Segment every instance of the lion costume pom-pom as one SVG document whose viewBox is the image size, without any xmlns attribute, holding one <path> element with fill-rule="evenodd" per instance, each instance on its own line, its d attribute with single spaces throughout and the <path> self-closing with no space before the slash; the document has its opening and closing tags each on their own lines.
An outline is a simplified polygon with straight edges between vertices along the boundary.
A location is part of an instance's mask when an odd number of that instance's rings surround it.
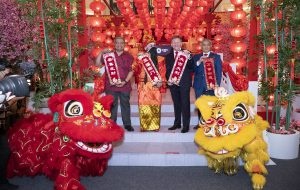
<svg viewBox="0 0 300 190">
<path fill-rule="evenodd" d="M 28 118 L 19 120 L 12 128 L 9 133 L 9 145 L 12 153 L 8 165 L 8 177 L 19 176 L 34 176 L 43 173 L 51 179 L 55 180 L 55 184 L 54 188 L 58 190 L 81 190 L 85 189 L 79 181 L 80 175 L 89 176 L 96 176 L 103 175 L 107 167 L 108 160 L 113 152 L 112 142 L 122 140 L 124 133 L 123 129 L 110 119 L 110 107 L 113 101 L 113 96 L 105 96 L 95 101 L 90 94 L 82 90 L 74 89 L 70 89 L 54 95 L 49 100 L 48 105 L 53 114 L 33 114 Z"/>
<path fill-rule="evenodd" d="M 238 172 L 238 158 L 240 157 L 245 163 L 244 168 L 252 178 L 252 183 L 253 189 L 262 189 L 266 182 L 265 176 L 267 172 L 265 165 L 269 161 L 269 156 L 267 152 L 267 145 L 263 138 L 263 131 L 269 126 L 267 122 L 257 115 L 254 111 L 255 100 L 253 96 L 250 92 L 243 91 L 228 95 L 224 88 L 217 88 L 215 92 L 216 96 L 201 96 L 195 103 L 200 112 L 199 128 L 195 135 L 195 141 L 199 146 L 199 153 L 203 154 L 206 156 L 208 163 L 208 167 L 218 173 L 224 172 L 225 174 L 232 175 Z"/>
</svg>

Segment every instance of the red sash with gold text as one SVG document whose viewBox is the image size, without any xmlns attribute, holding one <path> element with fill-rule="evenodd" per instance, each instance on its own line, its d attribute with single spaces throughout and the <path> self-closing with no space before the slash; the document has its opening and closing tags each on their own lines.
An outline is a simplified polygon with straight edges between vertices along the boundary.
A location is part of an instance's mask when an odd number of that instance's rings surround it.
<svg viewBox="0 0 300 190">
<path fill-rule="evenodd" d="M 160 82 L 162 81 L 161 77 L 158 71 L 150 57 L 151 56 L 147 53 L 146 53 L 139 55 L 138 58 L 142 62 L 143 66 L 144 69 L 149 78 L 150 78 L 151 82 L 155 84 L 155 83 Z"/>
<path fill-rule="evenodd" d="M 204 58 L 203 60 L 204 68 L 205 78 L 206 80 L 207 90 L 212 90 L 214 89 L 210 87 L 210 84 L 214 84 L 212 85 L 217 86 L 217 83 L 215 71 L 214 59 L 212 58 Z"/>
<path fill-rule="evenodd" d="M 169 82 L 174 84 L 179 85 L 179 84 L 188 60 L 188 55 L 185 53 L 181 51 L 179 51 L 175 60 L 175 62 L 172 69 L 170 76 L 168 80 Z"/>
<path fill-rule="evenodd" d="M 113 85 L 121 82 L 120 76 L 119 74 L 118 67 L 115 56 L 113 52 L 111 52 L 103 55 L 104 63 L 105 63 L 106 71 L 108 75 L 109 80 L 111 85 Z"/>
</svg>

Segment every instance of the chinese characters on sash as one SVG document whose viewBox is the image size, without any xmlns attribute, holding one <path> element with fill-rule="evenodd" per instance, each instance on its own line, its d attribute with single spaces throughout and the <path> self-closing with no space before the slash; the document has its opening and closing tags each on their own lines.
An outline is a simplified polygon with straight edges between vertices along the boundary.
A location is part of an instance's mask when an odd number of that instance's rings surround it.
<svg viewBox="0 0 300 190">
<path fill-rule="evenodd" d="M 212 86 L 217 86 L 216 76 L 215 72 L 214 59 L 212 58 L 204 58 L 204 62 L 203 60 L 204 66 L 204 70 L 206 82 L 207 88 L 207 90 L 212 90 L 214 89 L 210 87 L 210 84 L 214 85 Z"/>
<path fill-rule="evenodd" d="M 138 58 L 142 63 L 144 69 L 146 73 L 150 79 L 153 84 L 153 85 L 157 84 L 157 83 L 162 81 L 161 77 L 158 71 L 150 57 L 148 53 L 144 53 L 139 55 Z"/>
<path fill-rule="evenodd" d="M 188 60 L 188 55 L 185 53 L 181 51 L 179 51 L 175 60 L 175 62 L 172 69 L 170 76 L 168 80 L 168 82 L 178 85 L 179 85 L 179 83 L 183 74 L 184 70 L 186 66 L 186 64 Z"/>
<path fill-rule="evenodd" d="M 113 52 L 109 53 L 107 53 L 103 55 L 104 63 L 105 63 L 106 71 L 108 75 L 109 80 L 111 85 L 114 85 L 121 82 L 120 76 L 119 74 L 118 67 L 115 56 Z"/>
</svg>

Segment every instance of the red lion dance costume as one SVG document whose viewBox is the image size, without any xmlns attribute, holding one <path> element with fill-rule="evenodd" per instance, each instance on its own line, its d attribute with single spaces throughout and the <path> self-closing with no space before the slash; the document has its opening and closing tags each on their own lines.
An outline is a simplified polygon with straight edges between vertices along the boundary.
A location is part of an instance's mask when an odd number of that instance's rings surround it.
<svg viewBox="0 0 300 190">
<path fill-rule="evenodd" d="M 94 102 L 91 95 L 83 90 L 69 89 L 53 96 L 49 99 L 48 103 L 50 110 L 55 114 L 34 114 L 28 118 L 18 121 L 14 126 L 9 133 L 9 143 L 12 153 L 8 165 L 8 177 L 19 176 L 34 176 L 40 174 L 44 174 L 55 181 L 55 189 L 60 190 L 81 190 L 85 189 L 79 181 L 81 175 L 86 176 L 90 175 L 95 176 L 103 175 L 107 167 L 108 161 L 112 153 L 112 142 L 120 140 L 124 136 L 124 131 L 110 119 L 110 107 L 113 101 L 112 96 L 105 96 Z"/>
</svg>

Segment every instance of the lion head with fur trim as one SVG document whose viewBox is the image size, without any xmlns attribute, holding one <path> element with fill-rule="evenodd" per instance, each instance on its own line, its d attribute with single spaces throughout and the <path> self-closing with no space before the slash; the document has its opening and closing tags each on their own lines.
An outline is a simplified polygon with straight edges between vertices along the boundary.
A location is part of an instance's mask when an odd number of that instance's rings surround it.
<svg viewBox="0 0 300 190">
<path fill-rule="evenodd" d="M 202 96 L 196 100 L 196 105 L 200 112 L 199 128 L 195 136 L 195 141 L 200 147 L 200 153 L 208 155 L 213 158 L 220 160 L 231 157 L 235 157 L 239 156 L 244 146 L 254 141 L 258 134 L 268 127 L 268 125 L 261 117 L 257 116 L 254 110 L 255 100 L 254 96 L 250 92 L 244 91 L 235 93 L 231 95 L 227 94 L 226 90 L 222 88 L 218 88 L 215 92 L 216 96 Z"/>
</svg>

